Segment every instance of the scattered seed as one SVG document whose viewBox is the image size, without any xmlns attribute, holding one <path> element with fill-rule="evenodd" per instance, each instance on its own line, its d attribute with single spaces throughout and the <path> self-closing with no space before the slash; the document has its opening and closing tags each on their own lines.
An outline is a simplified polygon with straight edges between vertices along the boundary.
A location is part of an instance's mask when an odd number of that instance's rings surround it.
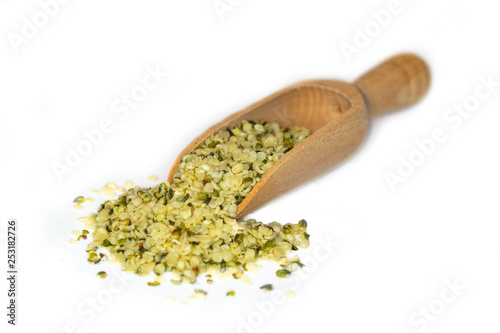
<svg viewBox="0 0 500 333">
<path fill-rule="evenodd" d="M 235 296 L 235 291 L 233 290 L 231 290 L 227 292 L 226 295 L 227 296 Z"/>
<path fill-rule="evenodd" d="M 106 184 L 105 187 L 115 190 L 118 188 L 117 184 L 113 183 L 114 182 L 110 182 Z"/>
<path fill-rule="evenodd" d="M 101 278 L 102 279 L 106 278 L 107 277 L 107 273 L 103 271 L 101 271 L 97 273 L 97 276 Z"/>
<path fill-rule="evenodd" d="M 88 257 L 88 259 L 87 259 L 89 263 L 96 264 L 100 262 L 101 260 L 101 258 L 96 254 L 98 253 L 93 252 L 89 252 Z"/>
<path fill-rule="evenodd" d="M 280 225 L 276 222 L 265 224 L 250 220 L 246 221 L 238 220 L 236 214 L 238 205 L 266 171 L 294 145 L 306 138 L 312 132 L 301 128 L 282 128 L 277 124 L 243 121 L 239 125 L 213 135 L 192 152 L 184 156 L 172 183 L 166 182 L 144 188 L 134 187 L 132 182 L 127 181 L 125 185 L 128 189 L 109 182 L 101 191 L 111 199 L 104 201 L 95 212 L 80 220 L 85 224 L 85 228 L 92 231 L 93 240 L 87 245 L 88 261 L 94 264 L 107 260 L 107 255 L 98 254 L 99 249 L 108 248 L 116 262 L 120 263 L 123 269 L 144 276 L 153 272 L 159 277 L 165 272 L 172 272 L 172 284 L 194 283 L 198 275 L 213 271 L 223 272 L 226 277 L 237 279 L 244 283 L 250 282 L 243 273 L 247 270 L 251 272 L 257 270 L 256 261 L 260 259 L 277 261 L 285 271 L 291 272 L 299 263 L 288 257 L 290 250 L 309 246 L 304 223 Z M 207 284 L 213 283 L 212 278 L 206 275 Z M 256 143 L 261 145 L 262 150 L 255 151 Z M 80 241 L 89 236 L 81 234 Z M 149 179 L 157 181 L 157 176 Z"/>
<path fill-rule="evenodd" d="M 114 197 L 115 197 L 116 193 L 114 189 L 107 187 L 106 187 L 102 189 L 104 195 L 111 198 Z"/>
<path fill-rule="evenodd" d="M 73 201 L 73 203 L 80 204 L 84 202 L 84 197 L 82 196 L 77 196 Z"/>
<path fill-rule="evenodd" d="M 207 295 L 207 292 L 201 289 L 196 289 L 194 290 L 196 294 L 200 294 Z"/>
<path fill-rule="evenodd" d="M 281 278 L 285 278 L 289 276 L 291 273 L 291 272 L 285 269 L 281 269 L 276 272 L 276 275 Z"/>
<path fill-rule="evenodd" d="M 156 175 L 152 175 L 148 177 L 147 180 L 147 181 L 151 182 L 155 182 L 158 178 Z"/>
<path fill-rule="evenodd" d="M 265 291 L 269 291 L 273 290 L 273 285 L 271 284 L 266 284 L 264 285 L 259 288 Z"/>
</svg>

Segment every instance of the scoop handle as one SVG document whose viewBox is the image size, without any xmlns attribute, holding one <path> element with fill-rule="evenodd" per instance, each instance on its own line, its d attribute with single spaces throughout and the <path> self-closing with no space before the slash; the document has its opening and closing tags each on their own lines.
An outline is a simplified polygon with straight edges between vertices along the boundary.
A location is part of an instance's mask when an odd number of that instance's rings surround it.
<svg viewBox="0 0 500 333">
<path fill-rule="evenodd" d="M 416 103 L 424 96 L 428 89 L 430 84 L 430 73 L 428 65 L 417 55 L 404 53 L 397 55 L 386 60 L 374 68 L 357 79 L 354 84 L 360 91 L 364 98 L 369 114 L 374 117 L 410 106 Z"/>
</svg>

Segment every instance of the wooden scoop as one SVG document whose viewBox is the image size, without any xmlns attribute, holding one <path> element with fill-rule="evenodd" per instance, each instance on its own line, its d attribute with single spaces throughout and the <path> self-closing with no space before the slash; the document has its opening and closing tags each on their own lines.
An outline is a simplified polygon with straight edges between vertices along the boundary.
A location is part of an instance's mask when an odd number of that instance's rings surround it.
<svg viewBox="0 0 500 333">
<path fill-rule="evenodd" d="M 290 86 L 271 95 L 228 117 L 201 134 L 180 153 L 170 171 L 168 179 L 171 183 L 180 162 L 183 157 L 205 141 L 211 134 L 237 125 L 243 120 L 256 120 L 270 122 L 276 122 L 285 127 L 300 126 L 313 130 L 313 134 L 289 151 L 270 168 L 239 205 L 237 212 L 239 218 L 255 210 L 277 197 L 333 168 L 354 153 L 365 139 L 369 129 L 370 118 L 410 106 L 422 98 L 427 91 L 430 83 L 430 75 L 428 67 L 422 59 L 413 54 L 400 54 L 386 60 L 351 84 L 342 81 L 322 80 L 305 81 Z"/>
</svg>

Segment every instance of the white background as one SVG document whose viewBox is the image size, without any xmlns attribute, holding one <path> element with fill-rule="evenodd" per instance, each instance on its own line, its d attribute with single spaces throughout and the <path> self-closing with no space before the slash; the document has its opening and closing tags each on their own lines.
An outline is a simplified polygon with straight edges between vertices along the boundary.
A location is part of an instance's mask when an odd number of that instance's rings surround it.
<svg viewBox="0 0 500 333">
<path fill-rule="evenodd" d="M 211 1 L 162 1 L 158 0 L 66 1 L 46 24 L 15 48 L 10 40 L 14 34 L 21 36 L 26 17 L 30 22 L 41 11 L 40 2 L 0 0 L 0 151 L 2 268 L 5 272 L 7 218 L 19 219 L 19 266 L 18 327 L 6 325 L 6 279 L 0 284 L 1 324 L 12 332 L 71 332 L 73 324 L 80 332 L 170 330 L 219 332 L 302 332 L 312 328 L 335 332 L 498 332 L 500 328 L 500 264 L 498 199 L 500 182 L 498 153 L 500 86 L 459 124 L 444 120 L 447 110 L 473 96 L 482 76 L 500 82 L 498 35 L 498 8 L 490 1 L 400 1 L 400 11 L 348 60 L 341 50 L 342 42 L 353 44 L 358 29 L 373 25 L 372 13 L 388 8 L 389 1 L 263 0 L 228 1 L 232 10 L 219 15 Z M 146 285 L 150 278 L 133 279 L 109 299 L 109 286 L 119 269 L 105 264 L 99 267 L 87 265 L 83 245 L 67 244 L 73 230 L 82 228 L 75 218 L 91 211 L 73 212 L 71 200 L 111 181 L 123 184 L 126 179 L 148 187 L 146 177 L 155 173 L 163 180 L 179 151 L 209 125 L 283 87 L 304 79 L 327 78 L 351 81 L 387 57 L 402 51 L 416 52 L 428 61 L 432 72 L 432 87 L 423 101 L 410 109 L 375 120 L 366 144 L 352 159 L 327 175 L 274 202 L 251 216 L 263 221 L 297 222 L 301 218 L 308 219 L 312 247 L 298 254 L 314 263 L 296 290 L 297 297 L 278 304 L 269 302 L 271 294 L 261 292 L 258 286 L 272 282 L 278 290 L 287 291 L 290 285 L 269 273 L 254 275 L 252 286 L 217 280 L 209 288 L 202 278 L 197 285 L 177 287 L 167 283 L 155 289 Z M 392 191 L 383 174 L 397 171 L 400 156 L 406 159 L 418 149 L 415 141 L 428 139 L 437 127 L 445 131 L 447 140 L 437 146 L 419 167 Z M 105 117 L 115 126 L 80 164 L 58 179 L 52 164 L 65 162 L 68 147 L 74 148 L 86 138 L 82 133 L 96 128 Z M 122 120 L 113 110 L 113 103 L 141 83 L 149 66 L 169 73 L 168 77 Z M 209 290 L 208 300 L 185 306 L 179 304 L 196 287 Z M 318 257 L 319 241 L 332 239 L 341 244 L 331 255 Z M 99 311 L 90 309 L 87 303 L 91 297 L 100 297 Z M 447 289 L 448 282 L 466 287 L 455 295 Z M 109 272 L 108 280 L 99 280 L 95 275 L 101 268 Z M 431 307 L 429 318 L 420 317 L 418 311 Z M 238 295 L 226 299 L 224 293 L 233 287 Z M 169 303 L 164 297 L 176 296 L 176 303 Z M 260 311 L 255 301 L 267 308 Z"/>
</svg>

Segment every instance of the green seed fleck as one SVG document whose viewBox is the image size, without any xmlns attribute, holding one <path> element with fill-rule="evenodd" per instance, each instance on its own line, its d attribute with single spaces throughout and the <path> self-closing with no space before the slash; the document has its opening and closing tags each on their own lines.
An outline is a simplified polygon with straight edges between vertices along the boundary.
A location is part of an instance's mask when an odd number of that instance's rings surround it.
<svg viewBox="0 0 500 333">
<path fill-rule="evenodd" d="M 218 157 L 219 161 L 221 161 L 225 160 L 225 156 L 219 151 L 218 153 Z"/>
<path fill-rule="evenodd" d="M 265 247 L 267 248 L 271 248 L 275 246 L 275 244 L 273 240 L 269 240 L 265 243 Z"/>
<path fill-rule="evenodd" d="M 126 200 L 126 196 L 122 196 L 120 197 L 119 197 L 117 201 L 117 205 L 122 206 L 126 206 L 127 204 Z"/>
<path fill-rule="evenodd" d="M 189 194 L 185 194 L 187 195 L 181 197 L 176 200 L 179 202 L 184 202 L 189 198 Z"/>
<path fill-rule="evenodd" d="M 104 247 L 108 247 L 112 245 L 109 241 L 110 240 L 104 239 L 106 240 L 103 240 L 102 244 Z"/>
<path fill-rule="evenodd" d="M 148 192 L 146 192 L 145 194 L 144 192 L 143 201 L 146 202 L 150 202 L 152 198 L 152 194 Z"/>
<path fill-rule="evenodd" d="M 207 193 L 202 192 L 198 192 L 198 200 L 205 201 L 207 200 L 209 196 L 208 195 Z"/>
<path fill-rule="evenodd" d="M 84 198 L 83 196 L 79 196 L 75 198 L 73 202 L 77 204 L 80 204 L 84 202 Z"/>
<path fill-rule="evenodd" d="M 148 282 L 147 284 L 150 286 L 156 286 L 160 285 L 160 282 L 156 281 L 152 282 Z"/>
<path fill-rule="evenodd" d="M 236 198 L 236 204 L 240 204 L 243 200 L 244 198 L 240 195 L 238 195 L 234 198 Z"/>
<path fill-rule="evenodd" d="M 264 285 L 259 288 L 265 291 L 269 291 L 273 290 L 273 285 L 271 284 L 266 284 Z"/>
<path fill-rule="evenodd" d="M 231 290 L 227 292 L 226 295 L 227 296 L 235 296 L 235 294 L 234 290 Z"/>
<path fill-rule="evenodd" d="M 97 273 L 97 276 L 101 278 L 102 279 L 106 278 L 107 277 L 107 273 L 103 271 L 101 271 Z"/>
<path fill-rule="evenodd" d="M 243 241 L 244 236 L 241 234 L 236 234 L 234 238 L 234 241 L 237 243 L 242 243 Z"/>
<path fill-rule="evenodd" d="M 88 258 L 88 262 L 92 264 L 96 264 L 100 262 L 101 260 L 101 258 L 96 254 L 98 253 L 93 252 L 89 252 Z"/>
<path fill-rule="evenodd" d="M 290 139 L 285 140 L 283 141 L 283 145 L 288 148 L 293 148 L 294 146 L 294 144 L 292 143 Z"/>
<path fill-rule="evenodd" d="M 276 275 L 281 278 L 285 278 L 289 276 L 291 274 L 290 271 L 289 271 L 285 269 L 281 269 L 276 272 Z"/>
<path fill-rule="evenodd" d="M 207 295 L 207 292 L 203 290 L 199 289 L 196 289 L 194 290 L 196 294 L 200 294 Z"/>
</svg>

